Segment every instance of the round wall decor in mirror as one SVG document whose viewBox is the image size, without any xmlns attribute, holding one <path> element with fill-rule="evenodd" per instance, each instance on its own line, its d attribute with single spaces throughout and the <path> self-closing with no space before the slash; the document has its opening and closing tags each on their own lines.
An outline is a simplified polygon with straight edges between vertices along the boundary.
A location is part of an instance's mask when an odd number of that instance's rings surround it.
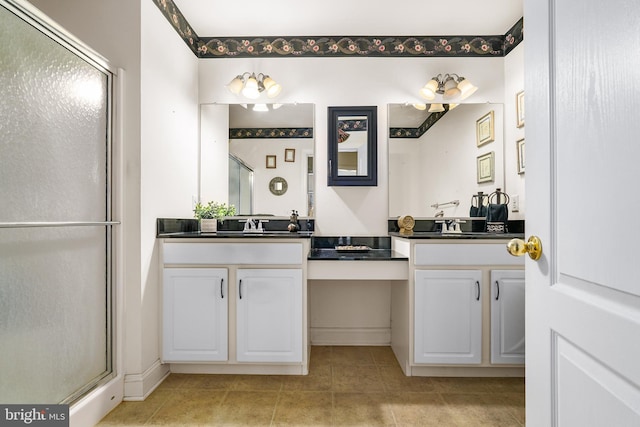
<svg viewBox="0 0 640 427">
<path fill-rule="evenodd" d="M 279 196 L 285 194 L 288 188 L 288 186 L 287 182 L 284 178 L 280 177 L 275 177 L 270 181 L 269 186 L 269 188 L 272 194 Z"/>
</svg>

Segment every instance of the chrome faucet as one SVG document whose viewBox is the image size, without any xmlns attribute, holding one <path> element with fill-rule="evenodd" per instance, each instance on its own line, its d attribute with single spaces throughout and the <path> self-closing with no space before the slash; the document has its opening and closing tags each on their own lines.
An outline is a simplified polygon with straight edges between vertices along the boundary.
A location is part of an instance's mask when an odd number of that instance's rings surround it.
<svg viewBox="0 0 640 427">
<path fill-rule="evenodd" d="M 247 218 L 247 219 L 244 226 L 243 232 L 248 233 L 263 233 L 265 230 L 263 226 L 263 223 L 268 222 L 268 220 L 264 220 L 249 218 Z"/>
<path fill-rule="evenodd" d="M 248 217 L 245 223 L 243 231 L 245 232 L 249 232 L 257 230 L 256 229 L 256 225 L 253 219 Z"/>
<path fill-rule="evenodd" d="M 437 212 L 436 212 L 434 216 L 434 217 L 438 218 L 439 217 L 444 217 L 444 212 L 445 211 L 441 210 Z"/>
</svg>

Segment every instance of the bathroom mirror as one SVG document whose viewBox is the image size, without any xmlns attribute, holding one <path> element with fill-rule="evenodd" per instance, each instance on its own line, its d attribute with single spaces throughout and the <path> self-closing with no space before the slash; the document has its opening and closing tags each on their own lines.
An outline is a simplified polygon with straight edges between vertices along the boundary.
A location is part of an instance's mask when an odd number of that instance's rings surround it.
<svg viewBox="0 0 640 427">
<path fill-rule="evenodd" d="M 505 189 L 504 167 L 503 104 L 478 104 L 460 104 L 442 113 L 430 113 L 426 110 L 418 110 L 410 104 L 390 104 L 388 109 L 389 137 L 388 151 L 389 177 L 389 217 L 408 215 L 415 217 L 432 217 L 439 213 L 448 216 L 469 217 L 472 196 L 480 191 L 489 194 L 500 188 Z M 494 140 L 478 146 L 477 139 L 478 120 L 488 115 L 493 110 Z M 479 183 L 478 167 L 483 165 L 482 160 L 493 152 L 494 169 L 492 175 Z"/>
<path fill-rule="evenodd" d="M 369 107 L 328 107 L 328 186 L 377 186 L 377 107 L 371 106 Z"/>
<path fill-rule="evenodd" d="M 237 215 L 261 215 L 288 216 L 293 209 L 312 217 L 314 212 L 314 104 L 201 104 L 200 109 L 201 144 L 200 157 L 200 201 L 222 201 L 236 205 Z M 278 177 L 282 187 L 272 187 L 271 181 Z M 287 183 L 287 190 L 283 191 L 283 182 Z"/>
</svg>

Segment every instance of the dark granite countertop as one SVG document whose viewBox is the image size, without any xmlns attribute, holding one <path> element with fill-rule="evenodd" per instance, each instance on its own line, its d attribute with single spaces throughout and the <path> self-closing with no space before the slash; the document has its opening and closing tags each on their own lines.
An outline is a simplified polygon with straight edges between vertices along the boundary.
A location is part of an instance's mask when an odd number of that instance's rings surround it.
<svg viewBox="0 0 640 427">
<path fill-rule="evenodd" d="M 222 239 L 237 238 L 244 238 L 242 239 L 253 238 L 261 239 L 268 238 L 289 239 L 296 238 L 311 238 L 314 232 L 293 232 L 283 231 L 256 233 L 244 233 L 240 231 L 220 231 L 213 233 L 209 233 L 197 231 L 188 231 L 186 232 L 172 232 L 158 233 L 156 238 L 218 238 Z"/>
<path fill-rule="evenodd" d="M 254 232 L 243 232 L 244 222 L 247 218 L 235 217 L 230 217 L 219 223 L 218 231 L 213 233 L 205 232 L 200 231 L 199 221 L 195 219 L 165 218 L 157 218 L 156 223 L 156 237 L 161 238 L 269 238 L 277 238 L 282 239 L 303 238 L 308 239 L 313 235 L 314 225 L 314 219 L 304 219 L 300 221 L 300 225 L 304 227 L 299 232 L 288 232 L 287 227 L 289 220 L 270 216 L 268 221 L 270 229 L 265 229 L 262 233 Z"/>
<path fill-rule="evenodd" d="M 397 260 L 401 261 L 409 259 L 407 257 L 392 250 L 391 245 L 391 238 L 387 236 L 313 236 L 311 242 L 311 249 L 308 256 L 308 260 L 346 260 L 369 261 L 393 261 Z"/>
<path fill-rule="evenodd" d="M 344 252 L 333 249 L 319 248 L 311 249 L 307 260 L 346 260 L 369 261 L 405 261 L 409 259 L 407 257 L 397 252 L 390 249 L 373 249 L 365 251 L 349 252 Z"/>
<path fill-rule="evenodd" d="M 524 233 L 500 233 L 478 232 L 447 233 L 436 232 L 427 232 L 415 232 L 411 234 L 402 234 L 398 232 L 389 232 L 388 235 L 398 237 L 409 239 L 434 239 L 457 240 L 463 240 L 486 239 L 494 240 L 518 238 L 523 239 L 524 237 Z"/>
</svg>

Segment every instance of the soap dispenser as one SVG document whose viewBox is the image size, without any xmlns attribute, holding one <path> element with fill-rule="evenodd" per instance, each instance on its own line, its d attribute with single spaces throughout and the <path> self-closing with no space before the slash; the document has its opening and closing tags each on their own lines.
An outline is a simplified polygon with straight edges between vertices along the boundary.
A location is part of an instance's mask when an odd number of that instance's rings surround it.
<svg viewBox="0 0 640 427">
<path fill-rule="evenodd" d="M 290 216 L 290 222 L 288 225 L 288 231 L 292 232 L 296 232 L 299 230 L 298 219 L 298 212 L 294 210 L 292 210 L 292 212 Z"/>
</svg>

